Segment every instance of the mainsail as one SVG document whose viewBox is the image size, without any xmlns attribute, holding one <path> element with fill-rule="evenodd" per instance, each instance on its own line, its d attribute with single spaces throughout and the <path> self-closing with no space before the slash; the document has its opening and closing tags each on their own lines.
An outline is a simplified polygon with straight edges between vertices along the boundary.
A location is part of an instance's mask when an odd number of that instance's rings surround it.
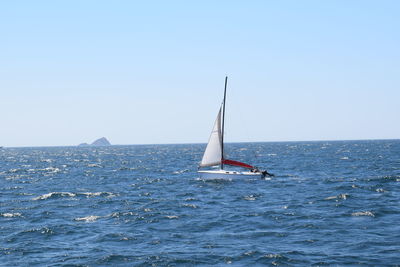
<svg viewBox="0 0 400 267">
<path fill-rule="evenodd" d="M 222 107 L 221 107 L 216 118 L 213 129 L 209 138 L 209 140 L 200 165 L 200 167 L 213 166 L 221 164 L 221 159 L 223 158 L 222 153 L 222 146 L 223 146 L 222 142 L 221 121 L 221 117 Z"/>
</svg>

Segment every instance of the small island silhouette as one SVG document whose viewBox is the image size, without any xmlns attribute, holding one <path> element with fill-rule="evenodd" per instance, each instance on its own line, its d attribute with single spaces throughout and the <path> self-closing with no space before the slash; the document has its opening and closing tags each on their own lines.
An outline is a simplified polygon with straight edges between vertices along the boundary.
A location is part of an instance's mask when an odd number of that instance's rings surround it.
<svg viewBox="0 0 400 267">
<path fill-rule="evenodd" d="M 111 144 L 105 137 L 101 137 L 103 138 L 100 138 L 96 140 L 92 143 L 90 144 L 86 143 L 82 143 L 77 146 L 110 146 Z"/>
</svg>

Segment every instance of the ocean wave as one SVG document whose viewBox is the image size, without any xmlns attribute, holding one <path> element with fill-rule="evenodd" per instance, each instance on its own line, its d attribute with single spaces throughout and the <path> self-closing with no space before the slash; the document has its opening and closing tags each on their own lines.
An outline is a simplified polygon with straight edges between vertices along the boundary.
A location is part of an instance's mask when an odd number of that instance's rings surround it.
<svg viewBox="0 0 400 267">
<path fill-rule="evenodd" d="M 110 192 L 85 192 L 81 193 L 63 192 L 49 192 L 51 193 L 44 194 L 34 198 L 31 200 L 45 200 L 50 198 L 63 197 L 69 197 L 84 196 L 90 198 L 88 197 L 104 196 L 108 198 L 114 197 L 116 195 Z"/>
<path fill-rule="evenodd" d="M 249 144 L 248 152 L 240 153 L 236 144 L 229 145 L 233 156 L 260 165 L 267 164 L 277 176 L 268 181 L 258 179 L 203 180 L 194 175 L 193 163 L 201 159 L 203 145 L 118 146 L 109 148 L 83 149 L 72 147 L 50 148 L 15 148 L 15 161 L 9 161 L 3 156 L 4 163 L 0 167 L 0 187 L 2 194 L 0 209 L 0 249 L 1 265 L 9 266 L 32 265 L 108 265 L 112 266 L 141 265 L 146 266 L 157 265 L 252 266 L 266 266 L 361 265 L 388 266 L 399 261 L 399 248 L 397 223 L 399 207 L 397 199 L 400 188 L 399 141 L 392 141 L 396 144 L 384 150 L 379 142 L 372 143 L 368 153 L 361 149 L 344 154 L 334 152 L 344 143 L 334 142 L 324 150 L 319 148 L 325 143 L 312 143 L 310 148 L 299 142 L 297 150 L 288 150 L 284 143 L 259 143 L 258 153 L 252 153 L 254 144 Z M 73 159 L 83 159 L 84 151 L 87 155 L 85 162 L 74 162 Z M 55 173 L 45 167 L 60 168 L 61 172 Z M 88 167 L 87 164 L 101 164 L 103 168 Z M 132 167 L 124 171 L 110 172 L 123 167 Z M 102 149 L 112 154 L 105 156 L 99 153 Z M 40 162 L 40 159 L 52 159 L 52 163 Z M 337 253 L 326 253 L 337 247 Z M 377 155 L 385 155 L 378 162 Z M 339 160 L 346 155 L 350 160 Z M 15 169 L 15 173 L 9 173 L 9 169 Z"/>
<path fill-rule="evenodd" d="M 27 234 L 32 233 L 30 234 L 37 233 L 48 235 L 53 235 L 54 233 L 54 232 L 51 228 L 45 227 L 41 227 L 43 228 L 35 228 L 24 230 L 21 232 L 19 233 L 23 234 Z"/>
<path fill-rule="evenodd" d="M 56 173 L 62 171 L 58 168 L 54 167 L 48 167 L 40 170 L 53 173 Z"/>
<path fill-rule="evenodd" d="M 31 200 L 43 200 L 55 197 L 75 197 L 76 195 L 76 194 L 68 192 L 52 192 L 50 193 L 44 194 L 40 196 L 34 198 Z"/>
<path fill-rule="evenodd" d="M 274 254 L 270 253 L 272 254 L 267 254 L 262 257 L 266 258 L 282 258 L 282 255 L 278 254 Z"/>
<path fill-rule="evenodd" d="M 184 173 L 189 172 L 189 169 L 185 169 L 178 171 L 174 171 L 173 174 L 180 174 Z"/>
<path fill-rule="evenodd" d="M 253 201 L 257 199 L 256 196 L 252 195 L 247 195 L 249 196 L 245 196 L 244 199 L 249 201 Z"/>
<path fill-rule="evenodd" d="M 17 168 L 19 169 L 15 168 L 14 169 L 10 169 L 6 172 L 11 173 L 25 172 L 27 170 L 23 169 Z"/>
<path fill-rule="evenodd" d="M 346 200 L 349 196 L 349 194 L 345 193 L 341 194 L 335 196 L 331 196 L 324 199 L 326 200 L 339 199 L 341 199 Z"/>
<path fill-rule="evenodd" d="M 134 167 L 121 167 L 115 170 L 116 171 L 127 171 L 125 170 L 132 171 L 138 169 Z"/>
<path fill-rule="evenodd" d="M 23 215 L 20 213 L 0 213 L 0 216 L 9 218 L 16 217 L 20 217 Z"/>
<path fill-rule="evenodd" d="M 56 167 L 46 167 L 48 168 L 34 169 L 28 169 L 25 171 L 30 172 L 34 172 L 32 173 L 39 172 L 43 172 L 56 173 L 61 172 L 61 169 L 60 169 Z"/>
<path fill-rule="evenodd" d="M 358 212 L 355 212 L 350 215 L 354 216 L 368 216 L 375 217 L 375 215 L 370 211 L 362 211 Z"/>
<path fill-rule="evenodd" d="M 77 193 L 77 195 L 83 195 L 87 197 L 103 196 L 108 197 L 113 197 L 116 195 L 110 192 L 85 192 L 83 193 Z"/>
<path fill-rule="evenodd" d="M 94 167 L 103 168 L 103 166 L 98 164 L 92 163 L 94 164 L 89 164 L 86 166 L 90 167 Z"/>
<path fill-rule="evenodd" d="M 20 174 L 15 174 L 17 175 L 7 176 L 6 175 L 5 180 L 10 180 L 8 181 L 16 180 L 24 178 L 28 177 L 26 176 L 28 175 Z M 24 183 L 24 182 L 25 181 L 21 182 Z"/>
<path fill-rule="evenodd" d="M 184 207 L 195 208 L 193 209 L 199 208 L 194 204 L 185 204 L 181 205 Z"/>
<path fill-rule="evenodd" d="M 180 217 L 173 215 L 168 215 L 164 217 L 167 217 L 165 218 L 172 219 L 177 219 Z"/>
<path fill-rule="evenodd" d="M 99 218 L 101 218 L 101 216 L 90 215 L 90 216 L 75 218 L 74 221 L 81 221 L 90 222 L 94 222 Z"/>
<path fill-rule="evenodd" d="M 138 214 L 134 212 L 114 212 L 111 214 L 107 216 L 109 217 L 118 218 L 122 216 L 137 216 Z"/>
</svg>

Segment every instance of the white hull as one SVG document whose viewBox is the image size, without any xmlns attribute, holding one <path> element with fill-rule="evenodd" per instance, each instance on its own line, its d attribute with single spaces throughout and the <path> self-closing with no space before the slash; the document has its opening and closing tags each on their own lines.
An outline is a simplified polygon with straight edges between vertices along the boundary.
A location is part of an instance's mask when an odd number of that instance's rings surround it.
<svg viewBox="0 0 400 267">
<path fill-rule="evenodd" d="M 263 174 L 259 172 L 241 172 L 237 171 L 217 170 L 206 170 L 202 171 L 198 171 L 200 178 L 205 179 L 235 179 L 252 178 L 256 179 L 264 177 L 263 176 Z"/>
</svg>

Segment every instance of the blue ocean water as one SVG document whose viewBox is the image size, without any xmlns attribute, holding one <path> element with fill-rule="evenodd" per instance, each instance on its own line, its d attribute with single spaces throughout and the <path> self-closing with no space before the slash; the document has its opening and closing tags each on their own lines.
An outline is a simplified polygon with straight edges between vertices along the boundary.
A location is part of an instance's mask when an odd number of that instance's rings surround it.
<svg viewBox="0 0 400 267">
<path fill-rule="evenodd" d="M 0 150 L 0 266 L 161 266 L 222 265 L 235 266 L 268 265 L 286 266 L 295 265 L 340 265 L 400 266 L 400 140 L 374 141 L 295 142 L 227 144 L 227 151 L 231 158 L 264 167 L 276 175 L 271 179 L 217 180 L 205 181 L 197 178 L 196 172 L 205 144 L 90 147 L 9 148 Z"/>
</svg>

